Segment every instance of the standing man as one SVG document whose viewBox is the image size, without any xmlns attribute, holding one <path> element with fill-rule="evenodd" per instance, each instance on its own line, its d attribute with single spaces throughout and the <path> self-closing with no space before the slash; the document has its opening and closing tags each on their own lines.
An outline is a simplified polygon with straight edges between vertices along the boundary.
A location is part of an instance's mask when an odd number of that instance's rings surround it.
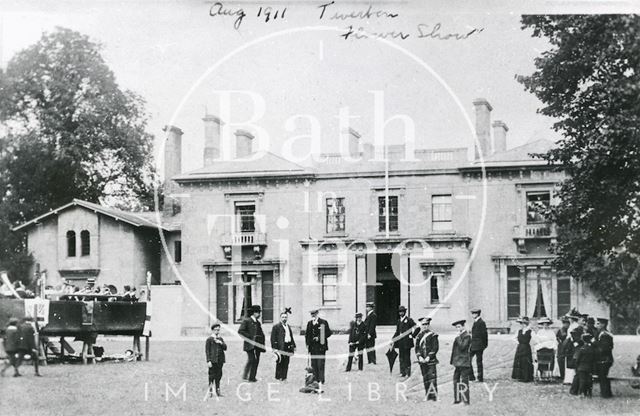
<svg viewBox="0 0 640 416">
<path fill-rule="evenodd" d="M 474 322 L 472 327 L 471 336 L 470 358 L 472 362 L 474 356 L 476 357 L 477 371 L 478 376 L 477 379 L 479 382 L 483 382 L 483 351 L 488 347 L 488 334 L 486 324 L 480 316 L 481 314 L 481 309 L 477 308 L 470 310 L 474 320 Z M 471 367 L 470 381 L 476 381 L 472 365 Z"/>
<path fill-rule="evenodd" d="M 376 334 L 377 316 L 375 312 L 374 313 L 375 305 L 373 302 L 366 302 L 366 310 L 367 314 L 364 322 L 366 330 L 366 343 L 368 364 L 376 364 L 376 353 L 375 348 L 377 333 Z"/>
<path fill-rule="evenodd" d="M 401 305 L 398 310 L 399 318 L 393 338 L 394 339 L 393 348 L 397 348 L 399 351 L 399 359 L 400 373 L 401 377 L 411 377 L 411 350 L 414 346 L 413 333 L 416 325 L 414 321 L 406 315 L 407 308 Z"/>
<path fill-rule="evenodd" d="M 318 309 L 314 309 L 310 311 L 312 318 L 307 324 L 305 336 L 305 340 L 307 348 L 311 357 L 311 366 L 316 381 L 323 384 L 325 383 L 325 356 L 328 349 L 328 339 L 332 334 L 327 321 L 318 317 Z"/>
<path fill-rule="evenodd" d="M 557 356 L 561 380 L 564 380 L 565 376 L 566 360 L 565 347 L 565 341 L 568 336 L 568 332 L 570 321 L 568 317 L 564 316 L 562 319 L 562 327 L 558 329 L 556 333 L 557 349 Z"/>
<path fill-rule="evenodd" d="M 288 369 L 290 358 L 294 353 L 296 346 L 292 331 L 287 322 L 288 320 L 288 313 L 285 311 L 280 314 L 280 322 L 273 326 L 271 334 L 271 347 L 278 355 L 279 359 L 276 364 L 275 375 L 276 380 L 284 381 L 287 379 Z"/>
<path fill-rule="evenodd" d="M 257 382 L 256 376 L 260 358 L 260 354 L 265 351 L 265 336 L 259 320 L 261 313 L 261 307 L 258 305 L 252 305 L 250 309 L 251 315 L 242 322 L 238 330 L 238 334 L 242 336 L 244 340 L 243 349 L 247 354 L 247 362 L 244 369 L 243 376 L 243 380 L 251 382 Z"/>
<path fill-rule="evenodd" d="M 614 361 L 613 358 L 612 351 L 614 347 L 613 336 L 607 331 L 608 323 L 608 319 L 604 318 L 597 318 L 596 329 L 597 327 L 598 333 L 597 338 L 594 344 L 596 351 L 595 375 L 597 374 L 600 386 L 600 394 L 602 398 L 608 398 L 612 397 L 610 381 L 608 377 L 609 371 Z"/>
<path fill-rule="evenodd" d="M 426 395 L 425 400 L 430 400 L 437 401 L 437 375 L 436 366 L 438 362 L 436 355 L 439 349 L 438 334 L 430 330 L 431 317 L 420 318 L 421 325 L 417 336 L 415 349 L 417 358 L 420 366 Z"/>
<path fill-rule="evenodd" d="M 458 333 L 453 345 L 450 363 L 455 367 L 453 378 L 454 394 L 454 404 L 458 404 L 462 401 L 467 405 L 470 405 L 469 379 L 471 371 L 471 362 L 470 355 L 471 337 L 465 327 L 466 320 L 458 320 L 451 324 L 457 329 Z"/>
<path fill-rule="evenodd" d="M 220 387 L 220 383 L 222 376 L 222 371 L 225 360 L 225 351 L 227 346 L 220 334 L 221 325 L 216 323 L 211 326 L 211 335 L 206 339 L 205 350 L 208 368 L 209 394 L 213 396 L 213 389 L 215 386 L 215 392 L 216 396 L 221 397 Z"/>
<path fill-rule="evenodd" d="M 349 344 L 349 355 L 346 370 L 344 371 L 348 372 L 351 371 L 352 363 L 357 349 L 358 353 L 358 368 L 361 372 L 363 369 L 363 351 L 365 344 L 366 335 L 364 322 L 362 320 L 362 313 L 355 313 L 355 321 L 351 322 L 348 342 Z"/>
<path fill-rule="evenodd" d="M 25 355 L 29 354 L 32 358 L 36 376 L 40 377 L 38 358 L 38 347 L 36 343 L 35 330 L 33 317 L 29 316 L 25 316 L 22 323 L 18 327 L 18 331 L 20 339 L 19 344 L 20 361 L 24 359 Z"/>
</svg>

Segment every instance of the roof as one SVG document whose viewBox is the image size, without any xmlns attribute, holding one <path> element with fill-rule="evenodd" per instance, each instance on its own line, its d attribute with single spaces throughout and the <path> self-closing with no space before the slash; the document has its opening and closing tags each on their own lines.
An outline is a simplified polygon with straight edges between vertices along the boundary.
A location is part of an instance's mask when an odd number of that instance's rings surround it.
<svg viewBox="0 0 640 416">
<path fill-rule="evenodd" d="M 58 213 L 73 207 L 81 207 L 110 217 L 116 220 L 127 223 L 135 227 L 158 228 L 158 224 L 156 220 L 156 212 L 147 212 L 141 213 L 129 212 L 107 207 L 101 205 L 78 199 L 74 199 L 72 202 L 52 210 L 47 213 L 33 219 L 17 226 L 12 229 L 14 232 L 38 223 L 52 215 L 57 215 Z M 161 228 L 166 231 L 172 231 L 167 227 L 161 224 Z"/>
<path fill-rule="evenodd" d="M 555 142 L 545 139 L 540 139 L 528 142 L 523 145 L 501 152 L 490 155 L 484 158 L 485 162 L 492 162 L 497 161 L 504 162 L 508 161 L 512 162 L 521 161 L 542 160 L 541 159 L 532 157 L 531 153 L 545 153 L 555 146 Z"/>
</svg>

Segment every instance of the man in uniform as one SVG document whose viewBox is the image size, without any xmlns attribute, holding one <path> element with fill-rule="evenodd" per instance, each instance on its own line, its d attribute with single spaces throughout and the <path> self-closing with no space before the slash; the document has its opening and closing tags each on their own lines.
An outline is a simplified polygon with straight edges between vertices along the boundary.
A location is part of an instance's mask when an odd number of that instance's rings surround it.
<svg viewBox="0 0 640 416">
<path fill-rule="evenodd" d="M 431 318 L 426 317 L 420 319 L 420 331 L 417 336 L 415 349 L 422 375 L 426 395 L 425 400 L 430 400 L 437 401 L 437 375 L 436 366 L 438 362 L 436 355 L 439 349 L 438 334 L 430 330 L 430 326 Z"/>
<path fill-rule="evenodd" d="M 290 358 L 294 353 L 296 346 L 293 336 L 293 333 L 287 322 L 288 320 L 288 314 L 286 310 L 280 314 L 280 322 L 273 326 L 270 339 L 272 349 L 278 354 L 279 358 L 278 362 L 276 363 L 275 376 L 276 380 L 285 381 L 287 377 Z"/>
<path fill-rule="evenodd" d="M 399 351 L 399 359 L 400 373 L 401 377 L 411 377 L 411 350 L 414 346 L 413 336 L 413 332 L 416 326 L 415 322 L 411 318 L 407 316 L 407 308 L 401 305 L 398 310 L 399 315 L 399 319 L 396 326 L 396 330 L 393 336 L 394 341 L 393 348 L 397 348 Z"/>
<path fill-rule="evenodd" d="M 472 360 L 474 356 L 476 357 L 478 381 L 483 383 L 483 351 L 488 347 L 488 333 L 486 325 L 482 318 L 480 316 L 482 311 L 478 308 L 475 308 L 470 311 L 474 319 L 472 327 L 471 336 L 470 359 Z M 472 365 L 471 368 L 470 381 L 476 381 Z"/>
<path fill-rule="evenodd" d="M 454 396 L 454 404 L 458 404 L 462 401 L 468 406 L 470 402 L 469 381 L 471 370 L 470 348 L 471 344 L 471 337 L 465 327 L 466 320 L 453 321 L 452 325 L 457 329 L 458 334 L 454 341 L 451 357 L 450 364 L 455 367 L 453 378 Z"/>
<path fill-rule="evenodd" d="M 557 356 L 560 374 L 560 378 L 564 381 L 565 375 L 566 356 L 564 350 L 564 343 L 568 336 L 568 330 L 570 322 L 569 318 L 565 316 L 566 317 L 562 317 L 562 327 L 558 329 L 556 333 L 557 347 Z"/>
<path fill-rule="evenodd" d="M 318 317 L 319 309 L 314 309 L 310 311 L 312 318 L 307 324 L 305 336 L 306 345 L 311 356 L 311 366 L 316 381 L 323 384 L 325 383 L 325 356 L 328 349 L 328 339 L 332 334 L 328 322 L 323 319 Z"/>
<path fill-rule="evenodd" d="M 351 322 L 348 341 L 349 347 L 349 355 L 346 370 L 344 371 L 349 372 L 351 370 L 352 365 L 356 350 L 358 351 L 358 369 L 362 371 L 363 369 L 363 350 L 365 345 L 366 335 L 364 322 L 362 320 L 362 313 L 355 313 L 355 321 Z"/>
<path fill-rule="evenodd" d="M 260 358 L 260 354 L 265 351 L 265 336 L 259 320 L 261 313 L 261 307 L 258 305 L 253 305 L 250 309 L 251 315 L 242 322 L 238 330 L 238 334 L 244 338 L 243 349 L 247 354 L 247 361 L 243 373 L 243 380 L 251 382 L 257 382 L 256 376 Z"/>
<path fill-rule="evenodd" d="M 374 310 L 375 306 L 373 302 L 367 302 L 366 305 L 366 316 L 364 322 L 366 330 L 366 341 L 365 346 L 367 349 L 367 354 L 368 364 L 376 364 L 376 353 L 375 348 L 377 333 L 376 335 L 377 316 Z"/>
<path fill-rule="evenodd" d="M 608 377 L 609 371 L 614 361 L 612 351 L 614 347 L 613 338 L 612 334 L 607 331 L 608 319 L 604 318 L 597 318 L 596 326 L 598 333 L 596 340 L 594 344 L 596 351 L 595 375 L 597 374 L 600 386 L 600 393 L 601 397 L 606 398 L 612 397 L 610 381 Z"/>
</svg>

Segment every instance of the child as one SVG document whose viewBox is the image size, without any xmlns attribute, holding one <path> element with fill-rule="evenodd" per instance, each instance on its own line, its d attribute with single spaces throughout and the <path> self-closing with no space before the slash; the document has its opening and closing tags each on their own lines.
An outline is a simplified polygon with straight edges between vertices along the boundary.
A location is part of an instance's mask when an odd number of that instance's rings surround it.
<svg viewBox="0 0 640 416">
<path fill-rule="evenodd" d="M 596 358 L 596 353 L 592 343 L 593 336 L 587 332 L 582 335 L 583 346 L 579 347 L 575 354 L 576 374 L 578 385 L 578 389 L 577 393 L 583 397 L 592 397 L 592 376 Z"/>
<path fill-rule="evenodd" d="M 225 362 L 225 351 L 227 347 L 222 337 L 219 335 L 221 327 L 219 323 L 214 323 L 211 328 L 212 332 L 206 341 L 206 356 L 208 368 L 209 382 L 209 392 L 211 397 L 213 397 L 213 386 L 215 383 L 215 390 L 216 396 L 221 397 L 220 386 L 220 381 L 222 377 L 222 369 Z"/>
<path fill-rule="evenodd" d="M 8 359 L 0 373 L 3 377 L 7 369 L 12 366 L 14 367 L 14 377 L 18 377 L 22 376 L 19 372 L 20 361 L 19 345 L 20 347 L 20 334 L 18 330 L 18 319 L 13 317 L 10 320 L 5 332 L 4 345 L 5 352 L 7 353 Z"/>
<path fill-rule="evenodd" d="M 322 393 L 322 389 L 321 391 L 319 385 L 315 378 L 313 369 L 310 366 L 305 369 L 306 372 L 305 377 L 305 386 L 298 391 L 305 393 Z"/>
</svg>

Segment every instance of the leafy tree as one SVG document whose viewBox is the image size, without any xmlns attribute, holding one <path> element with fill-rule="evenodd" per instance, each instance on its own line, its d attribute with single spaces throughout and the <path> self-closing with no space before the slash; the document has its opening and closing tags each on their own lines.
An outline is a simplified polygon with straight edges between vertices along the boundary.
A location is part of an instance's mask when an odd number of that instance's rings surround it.
<svg viewBox="0 0 640 416">
<path fill-rule="evenodd" d="M 526 89 L 536 95 L 545 105 L 539 112 L 559 120 L 553 127 L 563 135 L 557 147 L 542 156 L 569 174 L 559 193 L 560 204 L 552 210 L 551 217 L 559 225 L 556 266 L 562 271 L 587 283 L 613 310 L 618 330 L 636 330 L 640 313 L 640 159 L 640 17 L 636 15 L 570 15 L 566 16 L 526 16 L 522 18 L 523 29 L 533 29 L 532 36 L 548 38 L 551 48 L 535 60 L 536 70 L 532 75 L 518 77 Z"/>
<path fill-rule="evenodd" d="M 82 34 L 58 27 L 54 32 L 44 34 L 37 43 L 17 53 L 0 75 L 0 266 L 13 272 L 12 278 L 25 278 L 29 262 L 25 252 L 24 237 L 8 231 L 13 226 L 78 198 L 93 202 L 118 201 L 119 205 L 137 206 L 142 199 L 148 201 L 154 174 L 152 166 L 152 136 L 145 131 L 147 122 L 143 100 L 130 91 L 121 89 L 117 83 L 114 75 L 100 55 L 101 46 Z"/>
</svg>

